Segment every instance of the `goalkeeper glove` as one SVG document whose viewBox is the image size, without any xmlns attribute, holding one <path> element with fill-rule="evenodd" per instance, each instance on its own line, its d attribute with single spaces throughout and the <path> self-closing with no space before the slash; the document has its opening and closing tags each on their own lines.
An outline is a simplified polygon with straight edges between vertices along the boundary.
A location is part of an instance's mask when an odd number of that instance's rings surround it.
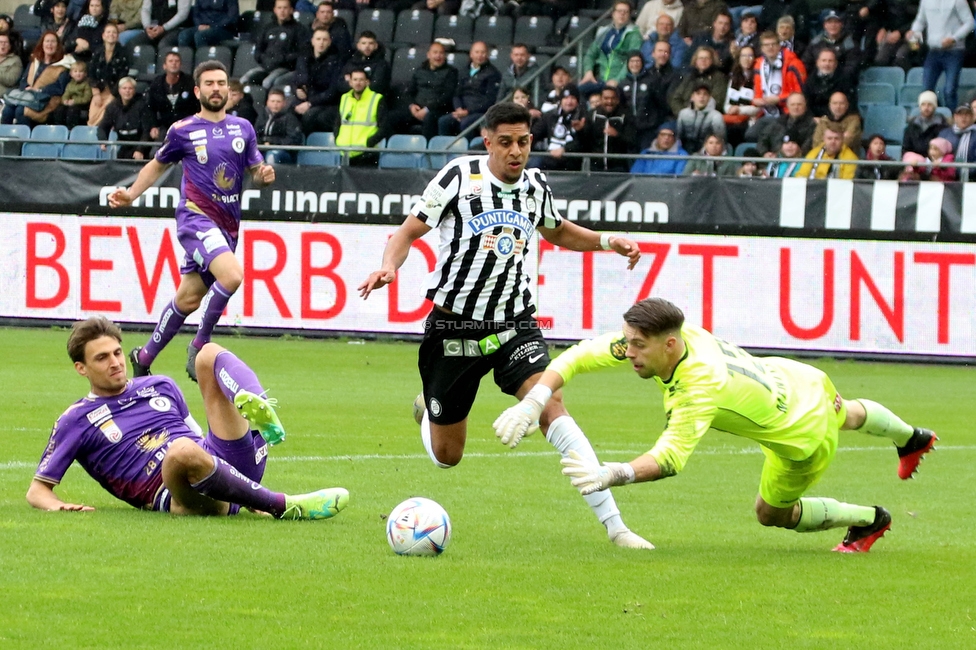
<svg viewBox="0 0 976 650">
<path fill-rule="evenodd" d="M 564 475 L 571 477 L 571 484 L 579 490 L 583 496 L 615 486 L 631 483 L 635 480 L 635 473 L 630 463 L 620 463 L 612 462 L 601 465 L 585 459 L 572 449 L 567 456 L 561 459 L 562 471 Z"/>
<path fill-rule="evenodd" d="M 503 412 L 493 423 L 495 433 L 502 443 L 512 448 L 518 445 L 523 437 L 532 433 L 539 428 L 538 420 L 545 406 L 553 393 L 550 389 L 544 386 L 535 385 L 519 403 Z"/>
</svg>

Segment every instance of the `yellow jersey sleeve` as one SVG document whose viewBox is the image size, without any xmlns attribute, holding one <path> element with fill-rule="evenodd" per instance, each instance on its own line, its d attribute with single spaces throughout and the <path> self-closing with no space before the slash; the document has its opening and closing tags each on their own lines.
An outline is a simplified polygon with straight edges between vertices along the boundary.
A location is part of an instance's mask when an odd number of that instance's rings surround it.
<svg viewBox="0 0 976 650">
<path fill-rule="evenodd" d="M 626 356 L 627 343 L 623 333 L 618 331 L 582 341 L 571 347 L 558 356 L 546 369 L 556 371 L 563 379 L 564 384 L 569 382 L 576 374 L 606 368 L 619 366 L 627 361 Z"/>
</svg>

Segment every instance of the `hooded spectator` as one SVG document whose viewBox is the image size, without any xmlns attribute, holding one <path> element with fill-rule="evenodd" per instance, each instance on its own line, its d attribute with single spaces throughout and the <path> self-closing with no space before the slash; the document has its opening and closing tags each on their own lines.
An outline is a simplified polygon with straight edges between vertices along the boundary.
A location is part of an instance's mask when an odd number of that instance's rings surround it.
<svg viewBox="0 0 976 650">
<path fill-rule="evenodd" d="M 676 136 L 676 123 L 668 120 L 659 126 L 655 139 L 648 149 L 641 151 L 642 155 L 657 156 L 688 156 L 688 152 L 682 147 Z M 677 176 L 682 174 L 688 161 L 674 158 L 664 159 L 643 158 L 636 160 L 631 169 L 631 174 L 640 174 L 664 176 Z"/>
</svg>

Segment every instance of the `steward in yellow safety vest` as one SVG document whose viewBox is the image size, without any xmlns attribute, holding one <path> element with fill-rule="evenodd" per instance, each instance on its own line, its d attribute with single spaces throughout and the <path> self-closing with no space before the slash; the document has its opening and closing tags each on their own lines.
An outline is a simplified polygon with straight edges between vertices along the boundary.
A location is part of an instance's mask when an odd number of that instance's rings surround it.
<svg viewBox="0 0 976 650">
<path fill-rule="evenodd" d="M 336 141 L 337 147 L 365 147 L 375 145 L 378 140 L 377 136 L 379 129 L 380 116 L 384 106 L 383 95 L 372 91 L 368 86 L 369 81 L 367 73 L 362 68 L 350 72 L 349 83 L 351 89 L 340 98 L 339 109 L 340 121 Z M 377 154 L 352 151 L 348 153 L 351 165 L 376 165 Z"/>
</svg>

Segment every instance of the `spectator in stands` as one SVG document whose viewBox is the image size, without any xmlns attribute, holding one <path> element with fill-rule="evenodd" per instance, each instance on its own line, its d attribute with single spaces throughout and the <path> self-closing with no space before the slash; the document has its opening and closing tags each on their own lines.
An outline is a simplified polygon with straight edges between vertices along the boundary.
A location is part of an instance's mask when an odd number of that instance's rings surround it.
<svg viewBox="0 0 976 650">
<path fill-rule="evenodd" d="M 294 19 L 294 13 L 291 0 L 275 0 L 274 9 L 275 20 L 261 30 L 256 42 L 255 58 L 260 66 L 247 71 L 241 78 L 242 84 L 259 83 L 266 89 L 272 88 L 281 77 L 295 71 L 298 59 L 309 38 L 306 29 Z"/>
<path fill-rule="evenodd" d="M 730 75 L 723 112 L 727 138 L 734 147 L 744 140 L 745 134 L 749 125 L 761 116 L 763 112 L 761 108 L 753 104 L 754 96 L 754 74 L 755 52 L 752 46 L 746 45 L 739 49 L 737 62 L 733 67 Z"/>
<path fill-rule="evenodd" d="M 4 33 L 0 35 L 0 97 L 9 90 L 16 87 L 21 76 L 23 68 L 22 62 L 19 56 L 15 53 L 12 50 L 9 34 Z"/>
<path fill-rule="evenodd" d="M 848 0 L 845 8 L 846 14 L 846 30 L 852 37 L 861 46 L 864 64 L 867 65 L 876 58 L 878 45 L 877 35 L 881 27 L 883 19 L 886 13 L 885 3 L 880 0 Z"/>
<path fill-rule="evenodd" d="M 955 162 L 960 163 L 969 163 L 976 162 L 976 125 L 974 125 L 974 111 L 970 106 L 965 104 L 957 107 L 953 114 L 953 125 L 942 130 L 938 136 L 949 141 L 952 146 Z M 969 168 L 960 168 L 959 173 L 959 180 L 965 182 L 969 180 L 970 172 Z"/>
<path fill-rule="evenodd" d="M 786 102 L 790 95 L 801 91 L 806 78 L 806 67 L 794 53 L 780 45 L 778 37 L 771 32 L 764 32 L 761 36 L 762 57 L 758 58 L 754 65 L 754 105 L 762 109 L 766 116 L 776 116 L 787 110 Z"/>
<path fill-rule="evenodd" d="M 742 161 L 739 166 L 735 176 L 739 178 L 760 178 L 765 177 L 764 171 L 759 166 L 756 161 Z M 748 148 L 743 152 L 743 156 L 748 157 L 758 157 L 758 151 L 754 148 Z"/>
<path fill-rule="evenodd" d="M 926 170 L 928 179 L 945 182 L 955 181 L 957 178 L 957 169 L 953 167 L 947 167 L 942 164 L 947 163 L 951 163 L 955 160 L 952 151 L 952 145 L 946 138 L 935 138 L 930 142 L 928 154 L 928 158 L 931 164 Z"/>
<path fill-rule="evenodd" d="M 418 0 L 411 7 L 416 10 L 428 10 L 438 16 L 446 16 L 457 15 L 461 4 L 461 0 Z"/>
<path fill-rule="evenodd" d="M 720 136 L 724 145 L 726 132 L 725 124 L 721 113 L 717 111 L 707 83 L 699 83 L 695 88 L 692 93 L 689 105 L 680 111 L 677 118 L 677 137 L 689 150 L 694 151 L 701 149 L 708 137 L 714 134 Z"/>
<path fill-rule="evenodd" d="M 240 13 L 238 0 L 194 0 L 191 14 L 193 26 L 180 30 L 178 39 L 179 45 L 197 48 L 219 45 L 223 42 L 234 38 Z"/>
<path fill-rule="evenodd" d="M 584 147 L 586 119 L 584 111 L 579 103 L 580 95 L 576 85 L 570 84 L 563 89 L 559 107 L 555 110 L 544 113 L 540 119 L 536 121 L 532 131 L 534 151 L 547 152 L 545 156 L 533 156 L 528 163 L 528 167 L 536 167 L 547 170 L 568 170 L 577 171 L 581 169 L 582 160 L 577 158 L 571 159 L 563 157 L 566 152 L 582 152 Z"/>
<path fill-rule="evenodd" d="M 488 61 L 488 46 L 483 42 L 474 42 L 469 51 L 469 65 L 466 74 L 459 75 L 459 80 L 453 101 L 453 112 L 441 117 L 438 123 L 438 131 L 440 135 L 456 135 L 465 130 L 481 118 L 489 107 L 495 103 L 501 81 L 501 73 Z"/>
<path fill-rule="evenodd" d="M 811 10 L 808 0 L 764 0 L 759 17 L 759 27 L 761 31 L 772 30 L 778 30 L 779 20 L 784 17 L 791 17 L 796 34 L 805 34 L 809 32 L 807 20 L 811 14 Z"/>
<path fill-rule="evenodd" d="M 372 89 L 368 75 L 364 69 L 360 68 L 351 71 L 349 75 L 350 90 L 341 97 L 340 104 L 338 129 L 336 133 L 336 145 L 340 147 L 374 147 L 379 141 L 379 126 L 385 118 L 385 103 L 382 96 Z M 375 167 L 378 162 L 378 154 L 371 152 L 359 152 L 353 151 L 348 153 L 350 166 Z"/>
<path fill-rule="evenodd" d="M 294 107 L 294 112 L 299 116 L 304 133 L 323 132 L 332 132 L 338 118 L 338 106 L 340 99 L 347 87 L 342 74 L 343 60 L 332 41 L 329 29 L 319 26 L 312 34 L 310 51 L 299 56 L 295 78 L 296 96 L 299 103 Z"/>
<path fill-rule="evenodd" d="M 965 39 L 973 30 L 975 19 L 968 0 L 920 0 L 918 12 L 906 37 L 910 42 L 923 37 L 929 49 L 924 62 L 923 85 L 926 90 L 935 90 L 937 81 L 944 71 L 946 78 L 943 94 L 948 106 L 957 106 L 957 88 L 965 54 Z"/>
<path fill-rule="evenodd" d="M 253 102 L 253 98 L 249 93 L 245 93 L 243 85 L 238 79 L 230 79 L 228 83 L 229 90 L 227 103 L 225 107 L 226 113 L 232 115 L 243 118 L 254 125 L 258 118 L 258 114 Z"/>
<path fill-rule="evenodd" d="M 140 20 L 143 28 L 141 33 L 131 33 L 135 30 L 127 30 L 122 39 L 126 44 L 131 43 L 135 45 L 153 45 L 160 50 L 178 45 L 179 31 L 188 20 L 191 9 L 191 0 L 143 0 L 140 16 Z"/>
<path fill-rule="evenodd" d="M 689 45 L 696 34 L 700 32 L 710 30 L 716 17 L 720 11 L 728 11 L 728 7 L 723 0 L 685 0 L 684 5 L 684 10 L 678 24 L 679 32 Z"/>
<path fill-rule="evenodd" d="M 630 52 L 640 49 L 642 42 L 640 31 L 631 20 L 631 4 L 625 0 L 619 0 L 614 3 L 610 24 L 597 29 L 593 41 L 588 48 L 583 58 L 582 70 L 584 71 L 579 84 L 581 94 L 586 95 L 594 91 L 599 91 L 604 84 L 617 85 L 627 73 L 627 58 Z"/>
<path fill-rule="evenodd" d="M 588 114 L 586 123 L 587 137 L 586 150 L 599 154 L 630 154 L 629 147 L 634 138 L 634 128 L 629 116 L 620 105 L 620 95 L 618 89 L 608 86 L 601 91 L 601 106 Z M 630 161 L 626 159 L 614 159 L 599 157 L 592 157 L 590 171 L 605 172 L 627 172 L 630 167 Z"/>
<path fill-rule="evenodd" d="M 384 45 L 379 42 L 375 33 L 365 30 L 360 33 L 356 45 L 356 50 L 343 69 L 343 76 L 349 86 L 349 76 L 354 69 L 361 68 L 367 73 L 370 89 L 386 98 L 390 96 L 391 82 L 392 73 L 390 64 L 386 61 L 386 51 Z"/>
<path fill-rule="evenodd" d="M 333 3 L 329 0 L 324 0 L 317 7 L 311 29 L 326 28 L 329 32 L 333 43 L 344 62 L 349 58 L 353 51 L 352 32 L 344 19 L 336 15 Z"/>
<path fill-rule="evenodd" d="M 912 152 L 905 152 L 902 158 L 902 162 L 910 163 L 899 172 L 898 181 L 902 182 L 921 181 L 922 179 L 919 170 L 923 169 L 926 158 L 919 154 Z"/>
<path fill-rule="evenodd" d="M 715 101 L 715 106 L 724 106 L 725 95 L 728 84 L 728 77 L 719 70 L 715 64 L 714 52 L 709 47 L 700 47 L 695 51 L 692 61 L 692 67 L 676 86 L 673 91 L 669 101 L 672 113 L 676 115 L 690 102 L 691 94 L 700 83 L 706 83 L 710 89 L 710 95 Z"/>
<path fill-rule="evenodd" d="M 152 116 L 143 97 L 136 90 L 136 80 L 131 77 L 124 77 L 118 81 L 118 99 L 106 106 L 103 117 L 98 126 L 98 139 L 104 141 L 109 139 L 111 131 L 115 131 L 120 142 L 132 142 L 147 141 L 151 139 L 150 134 L 153 125 Z M 150 146 L 121 145 L 118 150 L 117 158 L 143 160 L 149 156 Z M 106 150 L 106 145 L 101 145 L 102 151 Z"/>
<path fill-rule="evenodd" d="M 837 56 L 839 69 L 850 78 L 857 79 L 860 71 L 862 53 L 857 43 L 845 29 L 843 19 L 837 11 L 831 9 L 824 12 L 823 31 L 814 38 L 806 49 L 803 56 L 803 63 L 807 69 L 813 69 L 820 52 L 826 48 L 832 49 Z"/>
<path fill-rule="evenodd" d="M 50 115 L 60 103 L 61 97 L 70 79 L 69 68 L 75 59 L 65 55 L 63 48 L 54 32 L 48 31 L 43 33 L 35 46 L 27 67 L 23 72 L 18 86 L 19 90 L 33 90 L 38 104 L 33 106 L 13 104 L 7 96 L 0 119 L 2 124 L 24 124 L 32 128 L 39 123 L 45 123 Z"/>
<path fill-rule="evenodd" d="M 430 139 L 436 135 L 440 117 L 449 113 L 452 109 L 452 103 L 458 80 L 458 72 L 453 66 L 447 65 L 445 48 L 441 43 L 434 41 L 428 48 L 426 61 L 413 73 L 409 86 L 402 99 L 403 105 L 391 111 L 387 121 L 381 128 L 382 139 L 393 133 L 406 132 L 419 125 L 425 138 Z"/>
<path fill-rule="evenodd" d="M 670 59 L 678 70 L 682 67 L 687 55 L 688 46 L 675 28 L 675 24 L 669 15 L 663 14 L 658 19 L 656 26 L 656 31 L 652 32 L 642 43 L 640 51 L 644 58 L 645 67 L 650 67 L 654 60 L 653 52 L 658 42 L 667 42 L 670 47 Z"/>
<path fill-rule="evenodd" d="M 500 86 L 497 101 L 505 101 L 515 88 L 524 85 L 523 80 L 537 68 L 536 63 L 530 57 L 529 49 L 525 44 L 517 43 L 512 46 L 510 53 L 510 65 L 502 72 L 502 82 Z"/>
<path fill-rule="evenodd" d="M 654 142 L 646 149 L 640 153 L 645 156 L 688 156 L 688 152 L 682 147 L 676 136 L 676 124 L 672 121 L 667 121 L 659 126 Z M 631 168 L 631 174 L 638 174 L 670 176 L 681 175 L 688 161 L 679 159 L 649 158 L 637 159 Z"/>
<path fill-rule="evenodd" d="M 728 10 L 722 10 L 717 13 L 710 29 L 696 34 L 692 40 L 690 51 L 696 51 L 700 47 L 705 46 L 711 48 L 715 53 L 718 68 L 725 74 L 730 73 L 733 63 L 733 57 L 731 50 L 734 40 L 732 30 L 732 18 Z M 683 62 L 687 66 L 691 64 L 691 60 L 687 60 Z"/>
<path fill-rule="evenodd" d="M 92 51 L 101 45 L 103 29 L 108 19 L 108 14 L 101 0 L 87 0 L 83 13 L 71 33 L 64 41 L 65 51 L 85 60 L 90 59 Z"/>
<path fill-rule="evenodd" d="M 802 151 L 809 151 L 813 146 L 813 137 L 817 124 L 808 110 L 806 100 L 802 93 L 794 93 L 787 98 L 787 113 L 774 118 L 766 118 L 756 123 L 757 147 L 761 155 L 776 155 L 783 141 L 784 136 L 788 136 L 799 145 Z"/>
<path fill-rule="evenodd" d="M 740 20 L 740 24 L 734 35 L 732 46 L 732 53 L 733 59 L 737 59 L 739 50 L 744 47 L 752 47 L 754 52 L 758 52 L 760 48 L 760 34 L 758 30 L 758 19 L 756 14 L 749 10 L 742 12 Z"/>
<path fill-rule="evenodd" d="M 42 17 L 41 28 L 43 32 L 52 31 L 56 34 L 60 41 L 64 42 L 65 38 L 71 35 L 74 28 L 74 23 L 67 16 L 67 0 L 55 0 L 50 6 L 49 10 L 44 14 L 34 14 Z M 44 0 L 39 0 L 34 8 L 36 13 Z"/>
<path fill-rule="evenodd" d="M 292 111 L 287 108 L 285 95 L 282 90 L 275 88 L 268 92 L 265 105 L 265 114 L 259 117 L 255 130 L 259 145 L 270 146 L 293 146 L 303 144 L 304 140 L 301 123 Z M 265 152 L 265 161 L 269 164 L 291 164 L 295 162 L 295 152 L 282 149 L 273 149 Z"/>
<path fill-rule="evenodd" d="M 872 180 L 896 180 L 900 170 L 898 166 L 863 165 L 858 167 L 854 178 Z M 892 161 L 891 157 L 887 155 L 884 137 L 879 134 L 875 134 L 864 140 L 865 160 L 878 161 Z"/>
<path fill-rule="evenodd" d="M 124 45 L 134 36 L 142 32 L 143 27 L 141 21 L 142 0 L 112 0 L 109 5 L 109 18 L 110 22 L 114 20 L 119 33 L 118 43 Z M 127 38 L 122 37 L 127 32 L 131 32 L 131 36 Z"/>
<path fill-rule="evenodd" d="M 726 144 L 724 138 L 718 134 L 712 134 L 707 137 L 701 149 L 695 153 L 703 158 L 690 160 L 684 170 L 682 175 L 689 176 L 736 176 L 739 168 L 738 163 L 720 159 L 727 156 Z"/>
<path fill-rule="evenodd" d="M 656 43 L 653 55 L 653 66 L 641 72 L 643 61 L 639 53 L 632 53 L 628 60 L 628 74 L 619 87 L 622 97 L 622 104 L 634 127 L 636 142 L 635 151 L 641 151 L 650 147 L 658 132 L 659 125 L 674 118 L 668 102 L 671 91 L 679 80 L 679 75 L 668 59 L 669 44 L 662 41 Z"/>
<path fill-rule="evenodd" d="M 560 65 L 556 65 L 551 68 L 551 89 L 547 95 L 545 100 L 539 109 L 541 113 L 557 108 L 561 97 L 562 91 L 567 85 L 573 81 L 572 77 L 566 68 Z"/>
<path fill-rule="evenodd" d="M 800 143 L 792 138 L 790 135 L 784 135 L 781 142 L 778 153 L 769 152 L 773 155 L 765 156 L 777 159 L 769 162 L 764 173 L 767 178 L 790 178 L 796 176 L 801 163 L 782 159 L 796 159 L 801 158 L 803 154 Z"/>
<path fill-rule="evenodd" d="M 836 161 L 849 160 L 859 160 L 854 152 L 845 142 L 845 131 L 842 125 L 836 123 L 824 121 L 825 127 L 823 137 L 823 143 L 810 151 L 805 158 L 812 162 L 804 162 L 795 175 L 800 178 L 818 179 L 837 178 L 850 180 L 854 178 L 856 173 L 856 166 L 851 164 L 840 164 Z"/>
<path fill-rule="evenodd" d="M 645 40 L 649 39 L 653 30 L 660 32 L 658 21 L 661 15 L 670 16 L 673 32 L 681 19 L 684 9 L 682 0 L 648 0 L 641 9 L 636 22 L 642 36 Z"/>
<path fill-rule="evenodd" d="M 775 30 L 781 47 L 791 51 L 802 60 L 804 54 L 807 46 L 807 39 L 797 33 L 793 16 L 786 15 L 779 18 L 775 26 Z"/>
<path fill-rule="evenodd" d="M 87 114 L 92 95 L 92 88 L 89 81 L 87 70 L 87 64 L 83 61 L 76 60 L 70 67 L 70 79 L 61 98 L 60 104 L 55 110 L 51 119 L 52 123 L 65 125 L 69 130 L 87 120 Z"/>
<path fill-rule="evenodd" d="M 589 94 L 588 98 L 587 103 L 584 107 L 584 112 L 596 110 L 602 105 L 602 91 L 594 91 Z"/>
<path fill-rule="evenodd" d="M 839 124 L 843 129 L 844 145 L 856 153 L 861 148 L 862 121 L 858 112 L 849 102 L 845 94 L 841 92 L 836 92 L 831 96 L 828 106 L 828 113 L 819 119 L 813 138 L 813 147 L 819 146 L 823 141 L 824 134 L 829 124 Z"/>
<path fill-rule="evenodd" d="M 147 92 L 147 104 L 153 119 L 153 127 L 150 134 L 153 140 L 161 140 L 173 123 L 197 112 L 200 105 L 194 93 L 194 80 L 181 70 L 182 60 L 179 52 L 168 52 L 164 59 L 164 72 L 154 79 Z"/>
<path fill-rule="evenodd" d="M 904 132 L 902 144 L 902 152 L 913 152 L 923 156 L 927 155 L 929 144 L 933 138 L 938 137 L 941 131 L 947 127 L 945 119 L 942 115 L 936 112 L 938 101 L 936 93 L 932 91 L 923 91 L 918 98 L 919 113 L 910 118 Z"/>
<path fill-rule="evenodd" d="M 912 67 L 921 66 L 923 61 L 922 48 L 910 42 L 905 38 L 917 13 L 919 4 L 917 0 L 888 0 L 886 4 L 881 27 L 875 37 L 878 44 L 878 50 L 873 64 L 877 66 L 899 66 L 907 71 Z"/>
<path fill-rule="evenodd" d="M 128 75 L 129 67 L 129 61 L 124 49 L 118 44 L 120 35 L 118 27 L 113 21 L 109 21 L 103 29 L 101 45 L 93 51 L 91 61 L 89 65 L 89 76 L 93 90 L 93 96 L 89 107 L 88 126 L 96 126 L 101 122 L 106 105 L 114 100 L 113 90 L 117 88 L 119 80 Z"/>
<path fill-rule="evenodd" d="M 802 89 L 803 93 L 808 100 L 810 111 L 814 117 L 822 117 L 828 113 L 830 97 L 837 92 L 843 92 L 847 97 L 856 98 L 855 83 L 838 69 L 838 63 L 835 52 L 828 48 L 823 48 L 817 58 L 815 71 L 807 77 Z"/>
</svg>

